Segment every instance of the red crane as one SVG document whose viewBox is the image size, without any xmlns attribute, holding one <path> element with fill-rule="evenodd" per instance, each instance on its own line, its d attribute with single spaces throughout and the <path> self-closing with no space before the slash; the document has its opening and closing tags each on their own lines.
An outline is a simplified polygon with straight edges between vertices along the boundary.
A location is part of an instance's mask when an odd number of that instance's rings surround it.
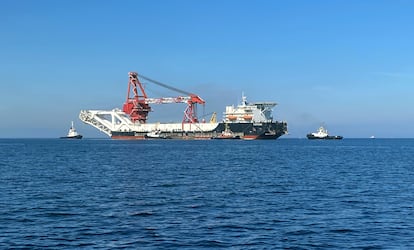
<svg viewBox="0 0 414 250">
<path fill-rule="evenodd" d="M 126 101 L 123 106 L 123 111 L 128 114 L 133 122 L 146 123 L 147 118 L 148 114 L 151 110 L 150 104 L 182 103 L 188 103 L 187 107 L 184 112 L 184 117 L 182 123 L 197 123 L 198 121 L 196 111 L 196 104 L 205 104 L 205 101 L 199 96 L 176 88 L 154 80 L 144 76 L 140 75 L 139 77 L 153 83 L 163 87 L 185 95 L 185 96 L 172 97 L 154 98 L 148 98 L 145 92 L 145 90 L 138 78 L 138 74 L 135 72 L 128 72 L 129 78 L 127 96 Z M 132 89 L 133 95 L 132 95 L 131 91 Z"/>
</svg>

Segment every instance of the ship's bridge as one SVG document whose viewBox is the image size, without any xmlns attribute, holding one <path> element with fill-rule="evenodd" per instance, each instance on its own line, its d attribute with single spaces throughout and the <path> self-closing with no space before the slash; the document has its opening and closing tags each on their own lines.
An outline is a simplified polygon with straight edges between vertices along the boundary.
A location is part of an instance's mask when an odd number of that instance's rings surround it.
<svg viewBox="0 0 414 250">
<path fill-rule="evenodd" d="M 242 96 L 242 100 L 241 104 L 236 107 L 232 106 L 226 106 L 226 110 L 224 113 L 224 122 L 229 123 L 253 123 L 272 122 L 273 118 L 272 113 L 274 108 L 277 104 L 273 102 L 264 102 L 248 103 L 245 96 Z"/>
</svg>

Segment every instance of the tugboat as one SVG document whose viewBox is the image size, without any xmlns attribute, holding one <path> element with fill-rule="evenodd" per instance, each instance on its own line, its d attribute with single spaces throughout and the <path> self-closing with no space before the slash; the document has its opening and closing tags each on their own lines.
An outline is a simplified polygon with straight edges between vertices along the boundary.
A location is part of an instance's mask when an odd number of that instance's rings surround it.
<svg viewBox="0 0 414 250">
<path fill-rule="evenodd" d="M 82 139 L 83 136 L 77 133 L 77 132 L 74 126 L 73 122 L 72 120 L 71 126 L 67 135 L 68 136 L 63 137 L 60 137 L 60 139 Z"/>
<path fill-rule="evenodd" d="M 241 139 L 240 135 L 237 135 L 230 130 L 228 123 L 225 123 L 225 130 L 221 132 L 222 133 L 216 136 L 213 136 L 212 139 Z"/>
<path fill-rule="evenodd" d="M 307 138 L 310 139 L 315 139 L 336 140 L 343 139 L 343 137 L 341 136 L 333 136 L 329 135 L 327 130 L 322 126 L 320 126 L 317 132 L 307 134 Z"/>
<path fill-rule="evenodd" d="M 148 132 L 145 136 L 145 138 L 150 139 L 170 139 L 172 138 L 164 134 L 163 135 L 161 130 L 156 130 L 154 131 Z"/>
</svg>

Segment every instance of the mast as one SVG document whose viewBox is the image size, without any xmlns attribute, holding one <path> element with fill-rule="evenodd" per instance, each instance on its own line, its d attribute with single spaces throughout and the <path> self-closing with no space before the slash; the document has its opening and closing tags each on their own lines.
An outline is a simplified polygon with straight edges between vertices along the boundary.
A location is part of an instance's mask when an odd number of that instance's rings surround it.
<svg viewBox="0 0 414 250">
<path fill-rule="evenodd" d="M 123 106 L 123 111 L 128 114 L 133 122 L 145 123 L 147 119 L 148 114 L 151 110 L 150 106 L 146 102 L 145 100 L 147 96 L 143 87 L 141 83 L 138 78 L 138 74 L 135 72 L 128 72 L 129 77 L 128 86 L 126 101 Z M 131 90 L 132 88 L 133 96 L 131 96 Z"/>
</svg>

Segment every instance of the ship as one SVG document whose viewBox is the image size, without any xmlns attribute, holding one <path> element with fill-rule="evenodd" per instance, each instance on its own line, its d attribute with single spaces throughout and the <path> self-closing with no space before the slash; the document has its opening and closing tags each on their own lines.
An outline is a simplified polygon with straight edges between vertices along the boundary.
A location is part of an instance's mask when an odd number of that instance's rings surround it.
<svg viewBox="0 0 414 250">
<path fill-rule="evenodd" d="M 315 132 L 307 134 L 307 138 L 310 139 L 330 140 L 338 140 L 343 139 L 343 137 L 338 135 L 332 136 L 334 135 L 329 135 L 327 129 L 326 129 L 322 126 L 320 126 L 317 132 Z"/>
<path fill-rule="evenodd" d="M 157 131 L 151 131 L 146 134 L 146 138 L 149 139 L 172 139 L 169 137 L 164 133 L 160 130 L 155 130 Z"/>
<path fill-rule="evenodd" d="M 59 138 L 62 139 L 82 139 L 83 136 L 78 133 L 75 128 L 74 125 L 73 121 L 72 120 L 71 127 L 69 129 L 67 136 L 61 137 Z"/>
<path fill-rule="evenodd" d="M 113 139 L 131 139 L 135 140 L 160 138 L 177 139 L 203 139 L 234 138 L 247 140 L 262 139 L 276 139 L 287 133 L 287 121 L 273 121 L 273 109 L 277 104 L 274 102 L 259 102 L 249 103 L 246 96 L 242 95 L 242 102 L 235 106 L 226 106 L 222 121 L 216 121 L 215 112 L 210 121 L 199 120 L 196 113 L 198 103 L 204 105 L 205 101 L 199 96 L 151 79 L 135 72 L 128 72 L 129 78 L 128 84 L 127 97 L 122 110 L 117 108 L 110 110 L 81 110 L 79 116 L 80 120 L 104 133 Z M 186 103 L 187 106 L 184 112 L 184 117 L 181 122 L 171 123 L 147 123 L 148 113 L 152 110 L 150 104 L 168 104 L 170 103 Z M 177 97 L 150 98 L 146 94 L 144 86 L 141 82 L 140 78 L 146 81 L 183 94 Z"/>
<path fill-rule="evenodd" d="M 221 134 L 213 136 L 212 139 L 226 139 L 224 140 L 233 139 L 240 139 L 240 135 L 235 135 L 229 128 L 229 124 L 227 123 L 225 123 L 225 130 L 221 132 Z"/>
</svg>

